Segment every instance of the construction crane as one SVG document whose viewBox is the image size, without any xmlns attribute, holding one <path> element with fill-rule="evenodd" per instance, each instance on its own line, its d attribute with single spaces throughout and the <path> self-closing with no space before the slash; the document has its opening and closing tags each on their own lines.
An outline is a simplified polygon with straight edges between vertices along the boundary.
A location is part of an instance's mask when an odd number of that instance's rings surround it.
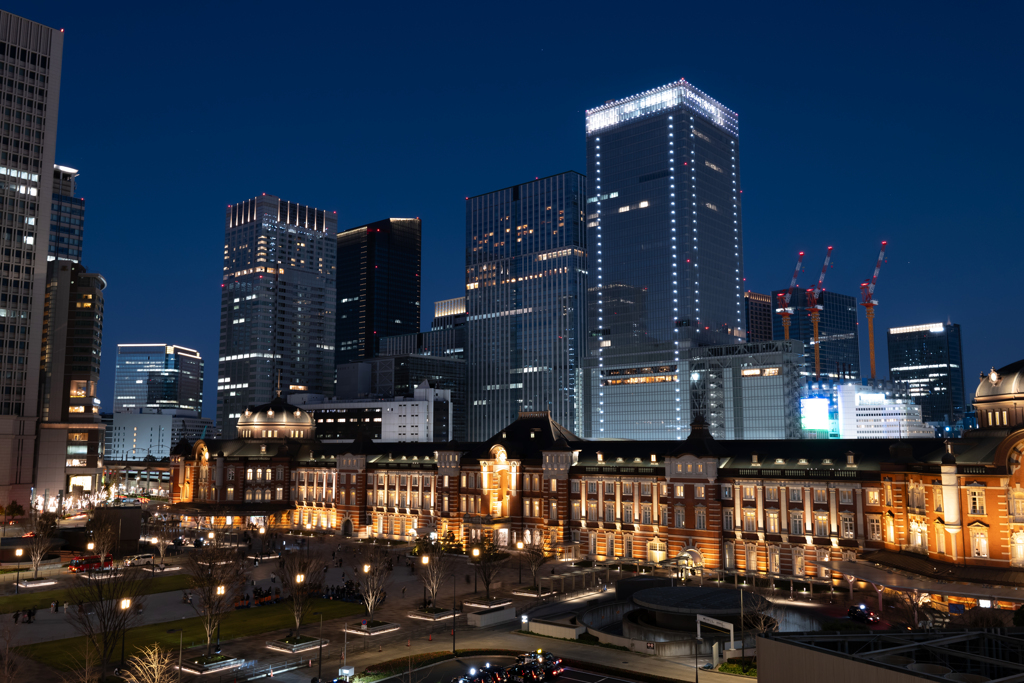
<svg viewBox="0 0 1024 683">
<path fill-rule="evenodd" d="M 871 379 L 874 380 L 876 376 L 875 359 L 875 350 L 873 332 L 874 308 L 879 302 L 873 299 L 873 295 L 881 265 L 883 264 L 887 241 L 882 241 L 880 251 L 874 272 L 871 278 L 860 285 L 862 301 L 860 305 L 865 306 L 868 325 L 870 363 Z"/>
<path fill-rule="evenodd" d="M 798 256 L 798 260 L 788 290 L 784 293 L 778 293 L 778 307 L 776 311 L 782 318 L 782 322 L 784 333 L 784 340 L 790 340 L 790 333 L 789 333 L 791 322 L 790 318 L 794 311 L 790 305 L 792 294 L 796 286 L 798 276 L 801 270 L 804 252 L 800 251 Z"/>
<path fill-rule="evenodd" d="M 819 298 L 823 291 L 822 285 L 829 265 L 833 248 L 830 246 L 827 251 L 823 266 L 817 283 L 814 288 L 807 290 L 807 306 L 810 311 L 813 333 L 812 342 L 814 346 L 815 370 L 815 375 L 816 381 L 820 381 L 820 354 L 819 329 L 820 311 L 824 308 L 819 302 Z"/>
</svg>

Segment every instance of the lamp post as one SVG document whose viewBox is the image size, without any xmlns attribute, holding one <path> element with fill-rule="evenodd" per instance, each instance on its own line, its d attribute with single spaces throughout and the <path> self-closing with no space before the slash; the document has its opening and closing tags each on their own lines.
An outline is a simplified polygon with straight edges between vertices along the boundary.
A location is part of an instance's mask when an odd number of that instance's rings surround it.
<svg viewBox="0 0 1024 683">
<path fill-rule="evenodd" d="M 518 551 L 520 551 L 518 554 L 519 576 L 519 584 L 522 584 L 522 552 L 524 545 L 522 541 L 518 541 L 516 545 Z"/>
<path fill-rule="evenodd" d="M 426 588 L 426 584 L 424 581 L 423 590 L 423 611 L 426 612 L 427 608 Z M 423 555 L 421 559 L 421 563 L 426 567 L 429 563 L 429 555 Z"/>
<path fill-rule="evenodd" d="M 260 540 L 260 544 L 258 554 L 258 560 L 262 560 L 262 552 L 264 545 L 264 536 L 266 531 L 265 527 L 259 527 Z"/>
<path fill-rule="evenodd" d="M 453 604 L 452 639 L 453 637 L 452 652 L 454 656 L 456 652 L 456 621 L 457 617 L 456 606 L 456 598 L 457 586 L 455 573 L 453 571 Z"/>
<path fill-rule="evenodd" d="M 220 620 L 218 620 L 217 628 L 216 645 L 216 652 L 220 653 L 221 649 L 219 644 L 220 634 Z M 226 591 L 225 586 L 221 585 L 216 588 L 216 595 L 220 597 L 225 595 Z"/>
<path fill-rule="evenodd" d="M 23 548 L 18 548 L 14 551 L 17 558 L 16 585 L 16 594 L 19 594 L 20 574 L 20 563 L 23 552 Z"/>
<path fill-rule="evenodd" d="M 214 541 L 215 537 L 215 533 L 212 531 L 210 531 L 207 536 L 208 538 L 211 542 Z"/>
<path fill-rule="evenodd" d="M 120 668 L 124 669 L 125 661 L 125 643 L 127 620 L 127 615 L 126 613 L 122 620 L 122 647 Z M 120 602 L 120 608 L 124 613 L 131 608 L 131 600 L 128 598 L 123 598 Z"/>
<path fill-rule="evenodd" d="M 472 550 L 472 555 L 474 563 L 478 563 L 480 555 L 480 548 L 475 546 Z M 476 571 L 477 567 L 474 567 L 474 595 L 478 592 L 477 582 L 477 578 L 478 572 Z"/>
</svg>

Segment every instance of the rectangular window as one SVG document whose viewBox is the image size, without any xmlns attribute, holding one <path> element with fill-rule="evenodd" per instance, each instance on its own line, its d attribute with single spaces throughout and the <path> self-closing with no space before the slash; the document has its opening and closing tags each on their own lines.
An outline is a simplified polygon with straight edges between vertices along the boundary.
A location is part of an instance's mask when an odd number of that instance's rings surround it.
<svg viewBox="0 0 1024 683">
<path fill-rule="evenodd" d="M 557 492 L 557 481 L 556 479 L 552 479 L 550 481 L 549 490 L 552 494 Z"/>
<path fill-rule="evenodd" d="M 623 504 L 623 523 L 628 524 L 633 524 L 633 508 L 632 504 Z"/>
<path fill-rule="evenodd" d="M 592 481 L 587 483 L 588 490 L 588 494 L 592 494 L 597 495 L 597 482 Z"/>
<path fill-rule="evenodd" d="M 726 500 L 732 500 L 732 486 L 727 484 L 722 486 L 722 498 Z"/>
<path fill-rule="evenodd" d="M 775 512 L 768 512 L 767 515 L 767 529 L 766 529 L 768 533 L 779 533 L 779 513 Z"/>
<path fill-rule="evenodd" d="M 541 517 L 541 499 L 533 499 L 533 516 L 539 518 Z"/>
<path fill-rule="evenodd" d="M 743 509 L 743 532 L 757 532 L 757 524 L 756 509 Z"/>
<path fill-rule="evenodd" d="M 675 528 L 685 528 L 685 509 L 680 506 L 675 508 Z"/>
<path fill-rule="evenodd" d="M 705 485 L 694 485 L 694 497 L 697 499 L 701 499 L 705 498 Z"/>
<path fill-rule="evenodd" d="M 880 517 L 875 516 L 868 517 L 868 534 L 869 540 L 880 541 L 882 538 Z"/>
<path fill-rule="evenodd" d="M 641 508 L 641 523 L 647 525 L 651 524 L 651 508 L 647 505 L 643 505 Z"/>
<path fill-rule="evenodd" d="M 748 501 L 752 501 L 756 499 L 756 487 L 751 485 L 746 485 L 742 487 L 743 495 L 743 499 Z"/>
<path fill-rule="evenodd" d="M 816 488 L 814 491 L 814 503 L 818 504 L 822 504 L 827 503 L 827 494 L 825 489 Z"/>
<path fill-rule="evenodd" d="M 935 512 L 943 512 L 943 491 L 941 487 L 933 487 L 933 495 L 935 502 Z"/>
<path fill-rule="evenodd" d="M 549 519 L 553 521 L 558 521 L 557 502 L 555 501 L 550 501 L 550 512 Z"/>
<path fill-rule="evenodd" d="M 696 528 L 699 530 L 706 530 L 706 508 L 697 508 L 696 513 Z"/>
<path fill-rule="evenodd" d="M 972 530 L 971 533 L 973 557 L 986 558 L 988 557 L 988 552 L 987 533 L 982 530 Z"/>
<path fill-rule="evenodd" d="M 614 496 L 615 491 L 614 490 L 614 483 L 610 482 L 605 482 L 605 496 Z"/>
<path fill-rule="evenodd" d="M 614 504 L 610 503 L 606 503 L 604 513 L 604 521 L 607 523 L 614 523 L 615 519 Z"/>
<path fill-rule="evenodd" d="M 577 494 L 580 492 L 580 482 L 577 480 L 573 480 L 571 483 L 571 492 Z"/>
<path fill-rule="evenodd" d="M 675 487 L 675 497 L 679 498 L 681 499 L 685 497 L 685 490 L 684 485 L 678 484 Z"/>
<path fill-rule="evenodd" d="M 945 554 L 945 533 L 944 526 L 940 524 L 935 524 L 936 550 L 938 553 Z"/>
<path fill-rule="evenodd" d="M 973 515 L 985 515 L 985 503 L 984 490 L 974 489 L 969 491 L 969 513 Z"/>
<path fill-rule="evenodd" d="M 734 530 L 734 513 L 733 509 L 729 508 L 723 511 L 723 527 L 725 531 L 730 531 Z"/>
<path fill-rule="evenodd" d="M 867 504 L 876 506 L 880 504 L 880 492 L 876 489 L 867 489 L 866 494 Z"/>
<path fill-rule="evenodd" d="M 765 490 L 765 501 L 778 502 L 779 489 L 776 487 L 767 487 Z"/>
<path fill-rule="evenodd" d="M 797 534 L 802 534 L 806 533 L 802 511 L 790 511 L 790 532 Z"/>
<path fill-rule="evenodd" d="M 827 513 L 820 513 L 815 515 L 815 535 L 821 537 L 827 537 L 829 534 L 829 517 Z"/>
<path fill-rule="evenodd" d="M 650 483 L 641 483 L 641 496 L 651 496 L 651 487 Z"/>
<path fill-rule="evenodd" d="M 227 487 L 226 492 L 226 499 L 229 500 L 234 500 L 234 488 L 232 487 Z"/>
<path fill-rule="evenodd" d="M 284 491 L 283 487 L 277 487 L 276 490 L 276 500 L 283 500 L 284 498 L 283 491 Z"/>
<path fill-rule="evenodd" d="M 580 520 L 580 501 L 573 501 L 571 509 L 571 520 Z"/>
<path fill-rule="evenodd" d="M 840 489 L 840 504 L 852 504 L 852 491 L 848 489 Z"/>
<path fill-rule="evenodd" d="M 853 539 L 855 536 L 853 515 L 843 515 L 841 519 L 842 523 L 842 537 L 848 539 Z"/>
<path fill-rule="evenodd" d="M 789 502 L 802 502 L 802 496 L 801 489 L 797 487 L 789 487 Z"/>
<path fill-rule="evenodd" d="M 892 488 L 891 484 L 888 483 L 884 485 L 885 501 L 885 505 L 890 507 L 893 505 Z"/>
</svg>

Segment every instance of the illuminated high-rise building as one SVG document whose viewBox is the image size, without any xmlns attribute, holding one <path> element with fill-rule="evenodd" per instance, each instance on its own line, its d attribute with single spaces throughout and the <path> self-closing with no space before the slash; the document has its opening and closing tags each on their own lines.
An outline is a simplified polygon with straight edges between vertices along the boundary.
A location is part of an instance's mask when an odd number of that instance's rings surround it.
<svg viewBox="0 0 1024 683">
<path fill-rule="evenodd" d="M 4 139 L 0 151 L 0 195 L 6 205 L 0 216 L 0 235 L 5 243 L 2 256 L 4 276 L 0 284 L 0 476 L 0 505 L 15 499 L 27 509 L 32 492 L 40 387 L 39 368 L 47 278 L 46 257 L 51 215 L 63 44 L 62 32 L 0 10 L 0 68 L 4 72 L 6 97 L 0 112 L 4 125 Z"/>
<path fill-rule="evenodd" d="M 52 200 L 49 241 L 47 261 L 60 260 L 81 261 L 84 235 L 85 199 L 77 196 L 76 179 L 79 174 L 78 170 L 65 166 L 55 165 L 53 172 L 54 187 L 52 193 Z"/>
<path fill-rule="evenodd" d="M 520 412 L 549 411 L 552 419 L 565 426 L 575 425 L 578 416 L 577 374 L 581 357 L 585 323 L 586 269 L 586 238 L 582 219 L 587 183 L 583 175 L 570 171 L 466 199 L 466 352 L 468 375 L 468 439 L 485 440 L 516 419 Z"/>
<path fill-rule="evenodd" d="M 717 386 L 702 369 L 688 370 L 689 348 L 738 344 L 746 340 L 744 319 L 741 193 L 737 115 L 683 80 L 587 110 L 586 117 L 588 195 L 586 205 L 589 287 L 585 386 L 587 411 L 583 434 L 591 438 L 684 439 L 697 413 L 703 415 L 715 434 L 725 431 L 726 416 L 709 414 L 708 403 Z M 629 376 L 629 383 L 610 382 L 611 377 Z"/>
<path fill-rule="evenodd" d="M 337 235 L 337 259 L 338 271 L 335 364 L 340 364 L 372 358 L 379 354 L 381 337 L 419 332 L 420 326 L 421 219 L 390 218 L 347 230 Z"/>
<path fill-rule="evenodd" d="M 748 291 L 744 295 L 746 326 L 746 337 L 748 342 L 758 342 L 769 341 L 773 340 L 772 327 L 773 310 L 771 296 Z"/>
<path fill-rule="evenodd" d="M 949 322 L 891 328 L 887 331 L 887 341 L 890 377 L 895 382 L 904 383 L 915 403 L 921 406 L 924 421 L 940 428 L 954 428 L 963 419 L 967 403 L 965 395 L 962 342 L 960 325 Z"/>
<path fill-rule="evenodd" d="M 266 195 L 262 195 L 227 208 L 221 307 L 221 331 L 217 394 L 219 426 L 226 438 L 233 438 L 238 417 L 249 407 L 271 402 L 277 388 L 331 394 L 334 381 L 335 281 L 337 214 Z"/>
<path fill-rule="evenodd" d="M 115 391 L 113 411 L 117 413 L 163 410 L 186 410 L 200 416 L 202 412 L 204 376 L 204 363 L 198 351 L 180 346 L 168 344 L 119 344 L 115 374 Z"/>
</svg>

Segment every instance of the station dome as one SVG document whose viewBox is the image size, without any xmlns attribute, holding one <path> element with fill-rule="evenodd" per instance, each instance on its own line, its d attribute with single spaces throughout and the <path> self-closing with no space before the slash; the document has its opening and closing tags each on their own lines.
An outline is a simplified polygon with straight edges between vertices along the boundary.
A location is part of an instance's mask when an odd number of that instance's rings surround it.
<svg viewBox="0 0 1024 683">
<path fill-rule="evenodd" d="M 240 438 L 301 438 L 305 439 L 313 438 L 314 423 L 310 414 L 300 408 L 289 404 L 279 396 L 269 403 L 253 407 L 247 407 L 238 420 L 237 429 Z"/>
</svg>

